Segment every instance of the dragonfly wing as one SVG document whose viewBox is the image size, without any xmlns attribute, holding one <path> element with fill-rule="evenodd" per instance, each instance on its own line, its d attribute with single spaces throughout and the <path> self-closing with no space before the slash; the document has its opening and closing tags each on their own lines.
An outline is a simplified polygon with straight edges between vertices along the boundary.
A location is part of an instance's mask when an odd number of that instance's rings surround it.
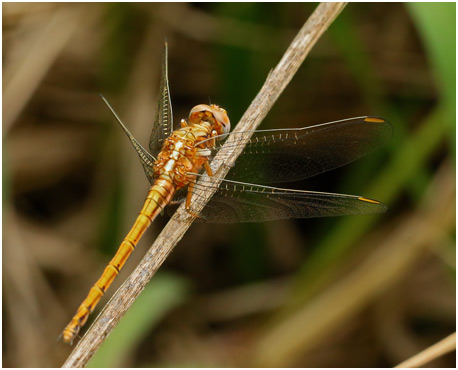
<svg viewBox="0 0 458 370">
<path fill-rule="evenodd" d="M 175 203 L 179 203 L 183 202 L 186 198 L 188 193 L 188 187 L 183 187 L 185 188 L 181 188 L 176 191 L 174 196 L 173 198 L 173 202 Z"/>
<path fill-rule="evenodd" d="M 161 149 L 165 140 L 173 133 L 173 117 L 172 106 L 169 89 L 168 76 L 168 50 L 167 43 L 165 43 L 164 56 L 163 55 L 162 72 L 157 105 L 156 114 L 150 138 L 149 145 L 150 151 L 153 156 L 157 157 L 157 155 Z"/>
<path fill-rule="evenodd" d="M 144 169 L 145 174 L 152 185 L 154 181 L 153 165 L 155 158 L 145 149 L 142 146 L 133 136 L 121 120 L 117 114 L 103 95 L 101 97 L 127 136 L 137 153 Z"/>
<path fill-rule="evenodd" d="M 260 222 L 293 218 L 308 218 L 349 215 L 372 214 L 385 212 L 387 208 L 384 204 L 374 200 L 358 196 L 277 188 L 223 180 L 221 185 L 200 214 L 196 222 L 225 223 L 248 222 Z M 204 183 L 200 182 L 196 185 L 195 190 L 201 187 L 213 187 L 211 179 L 207 179 Z M 192 200 L 191 207 L 202 201 L 195 194 Z"/>
<path fill-rule="evenodd" d="M 359 117 L 296 129 L 256 130 L 226 178 L 235 181 L 246 181 L 256 183 L 275 183 L 293 181 L 314 176 L 323 172 L 342 166 L 383 146 L 391 138 L 393 131 L 391 124 L 383 119 L 372 117 Z M 242 139 L 248 134 L 245 132 L 229 134 L 228 146 L 234 148 L 242 145 Z"/>
</svg>

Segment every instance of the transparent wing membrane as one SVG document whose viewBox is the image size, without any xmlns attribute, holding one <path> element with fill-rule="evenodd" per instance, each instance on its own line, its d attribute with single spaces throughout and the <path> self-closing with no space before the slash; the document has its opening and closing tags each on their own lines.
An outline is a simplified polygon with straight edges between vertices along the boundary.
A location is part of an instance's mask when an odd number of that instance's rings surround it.
<svg viewBox="0 0 458 370">
<path fill-rule="evenodd" d="M 153 165 L 155 158 L 145 149 L 142 146 L 132 135 L 111 106 L 104 96 L 100 95 L 103 100 L 111 112 L 112 113 L 123 130 L 128 137 L 139 157 L 142 165 L 144 169 L 145 174 L 150 182 L 150 183 L 154 183 L 153 172 Z"/>
<path fill-rule="evenodd" d="M 278 188 L 238 182 L 227 180 L 223 180 L 216 192 L 200 214 L 200 218 L 195 222 L 224 223 L 251 222 L 260 222 L 292 218 L 305 218 L 350 215 L 371 214 L 386 212 L 387 207 L 383 204 L 374 200 L 358 196 Z M 214 186 L 212 180 L 206 177 L 202 177 L 203 180 L 198 182 L 195 187 L 195 192 L 202 188 L 210 188 Z M 191 208 L 203 201 L 199 196 L 194 195 L 191 204 Z"/>
<path fill-rule="evenodd" d="M 390 123 L 382 119 L 374 117 L 359 117 L 296 129 L 283 129 L 255 131 L 231 170 L 226 177 L 226 179 L 266 184 L 293 181 L 314 176 L 323 172 L 337 168 L 355 160 L 383 146 L 392 136 L 392 127 Z M 231 137 L 229 147 L 233 149 L 239 146 L 243 145 L 242 140 L 247 135 L 246 131 L 226 135 Z M 217 150 L 224 144 L 218 144 Z"/>
<path fill-rule="evenodd" d="M 150 138 L 149 144 L 150 152 L 156 157 L 162 147 L 164 142 L 173 132 L 173 119 L 172 106 L 169 89 L 168 74 L 168 50 L 167 43 L 165 43 L 164 53 L 162 67 L 162 72 L 155 118 Z"/>
</svg>

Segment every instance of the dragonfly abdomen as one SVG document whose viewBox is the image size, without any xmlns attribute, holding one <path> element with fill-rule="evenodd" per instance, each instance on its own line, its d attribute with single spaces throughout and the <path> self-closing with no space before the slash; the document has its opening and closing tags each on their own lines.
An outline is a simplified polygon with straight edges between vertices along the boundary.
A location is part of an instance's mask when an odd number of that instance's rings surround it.
<svg viewBox="0 0 458 370">
<path fill-rule="evenodd" d="M 159 178 L 150 189 L 142 209 L 139 214 L 133 226 L 122 242 L 115 255 L 106 267 L 102 275 L 90 290 L 88 295 L 78 309 L 75 315 L 62 333 L 63 341 L 71 344 L 81 328 L 86 322 L 91 313 L 122 268 L 133 251 L 142 236 L 154 219 L 170 201 L 174 194 L 176 189 L 173 183 L 163 178 Z"/>
</svg>

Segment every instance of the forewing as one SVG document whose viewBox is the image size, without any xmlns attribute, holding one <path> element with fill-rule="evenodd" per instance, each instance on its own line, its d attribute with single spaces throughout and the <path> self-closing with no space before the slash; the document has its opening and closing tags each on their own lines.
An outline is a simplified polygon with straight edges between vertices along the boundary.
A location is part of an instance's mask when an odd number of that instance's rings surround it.
<svg viewBox="0 0 458 370">
<path fill-rule="evenodd" d="M 173 128 L 173 117 L 172 106 L 169 89 L 168 76 L 168 50 L 167 43 L 165 43 L 164 55 L 163 59 L 161 79 L 155 118 L 150 138 L 149 145 L 150 151 L 155 158 L 161 149 L 165 140 L 172 134 Z"/>
<path fill-rule="evenodd" d="M 393 130 L 391 124 L 384 119 L 373 117 L 359 117 L 296 129 L 256 130 L 226 178 L 231 180 L 265 184 L 293 181 L 314 176 L 323 172 L 337 168 L 355 160 L 383 146 L 391 138 Z M 229 147 L 234 148 L 242 145 L 242 138 L 248 134 L 245 132 L 229 134 L 232 136 Z"/>
</svg>

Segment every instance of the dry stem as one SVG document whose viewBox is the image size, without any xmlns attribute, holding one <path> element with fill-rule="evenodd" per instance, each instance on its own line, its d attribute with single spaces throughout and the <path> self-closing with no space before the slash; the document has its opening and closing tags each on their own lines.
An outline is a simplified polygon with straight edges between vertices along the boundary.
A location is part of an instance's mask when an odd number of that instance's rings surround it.
<svg viewBox="0 0 458 370">
<path fill-rule="evenodd" d="M 188 215 L 182 205 L 163 230 L 138 266 L 113 296 L 104 309 L 70 355 L 62 367 L 80 367 L 85 366 L 150 280 L 192 223 L 193 218 Z M 289 47 L 276 67 L 270 74 L 262 88 L 245 113 L 234 131 L 247 131 L 254 130 L 261 122 L 292 78 L 299 67 L 314 45 L 347 3 L 321 3 L 303 26 Z M 240 146 L 236 152 L 232 152 L 224 146 L 212 162 L 215 185 L 217 184 L 216 178 L 223 178 L 242 150 Z M 207 188 L 205 192 L 200 192 L 196 195 L 208 202 L 215 190 Z M 178 218 L 186 221 L 177 221 Z M 195 211 L 200 211 L 196 206 Z M 245 137 L 247 142 L 249 137 Z"/>
<path fill-rule="evenodd" d="M 396 366 L 396 368 L 417 368 L 422 366 L 432 361 L 437 358 L 442 356 L 456 349 L 456 333 L 454 333 L 449 336 L 445 338 L 412 357 L 407 360 Z"/>
</svg>

